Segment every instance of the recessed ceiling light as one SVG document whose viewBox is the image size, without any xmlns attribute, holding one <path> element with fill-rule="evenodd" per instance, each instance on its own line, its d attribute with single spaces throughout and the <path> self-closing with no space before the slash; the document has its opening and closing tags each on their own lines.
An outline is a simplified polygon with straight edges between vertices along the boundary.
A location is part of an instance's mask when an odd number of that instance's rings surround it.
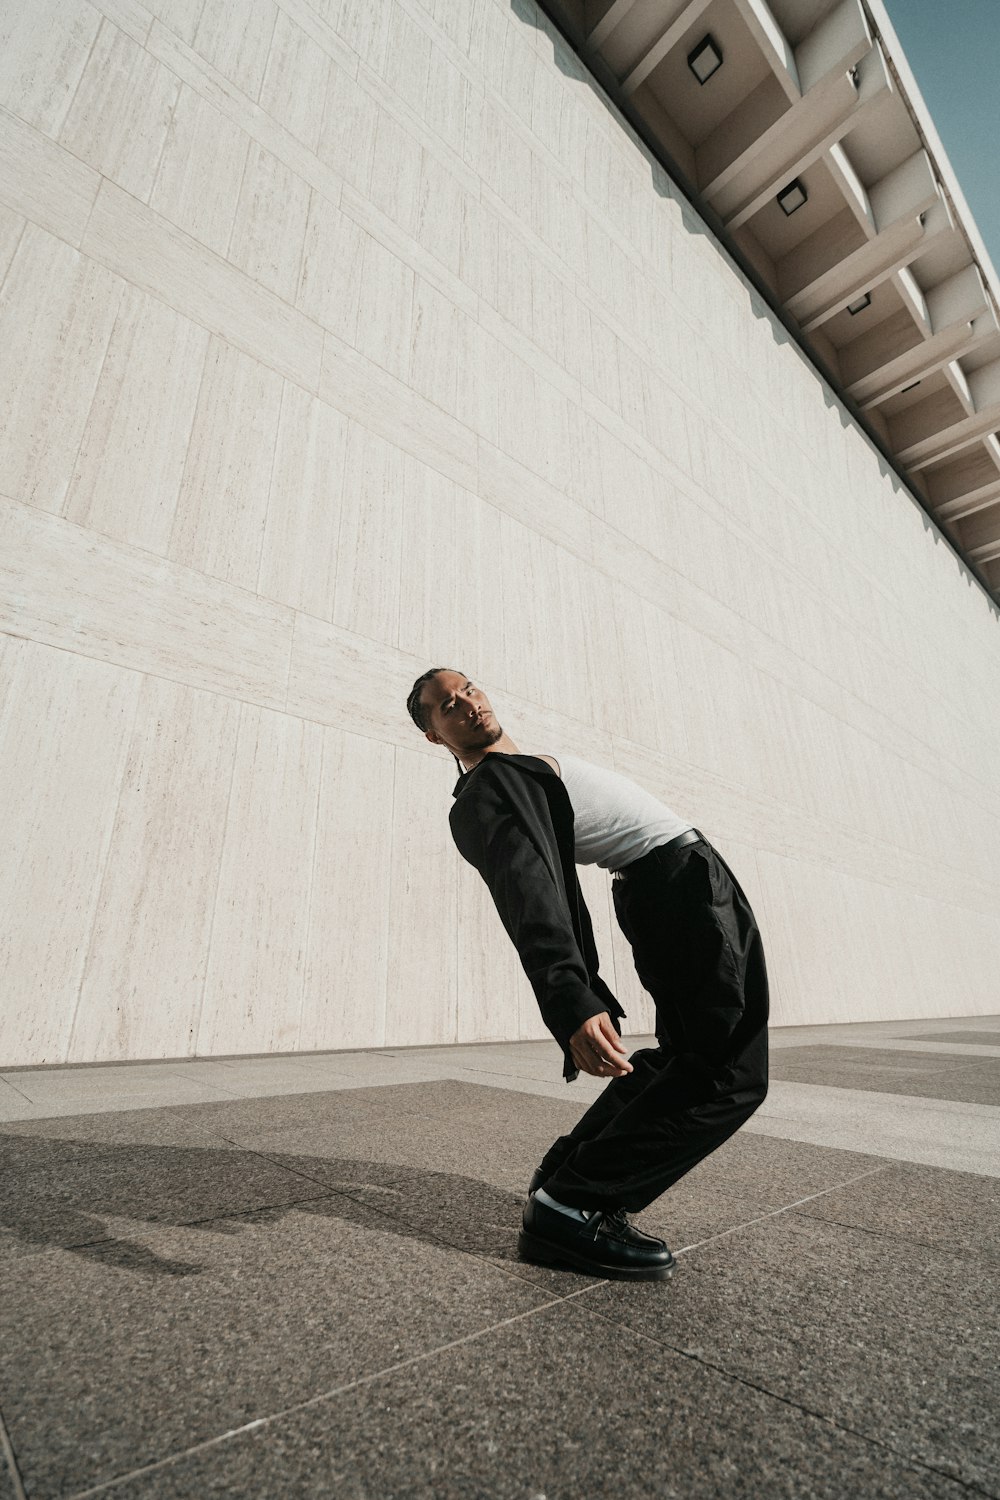
<svg viewBox="0 0 1000 1500">
<path fill-rule="evenodd" d="M 786 215 L 790 215 L 807 202 L 807 193 L 801 181 L 796 178 L 783 190 L 777 196 L 777 202 Z"/>
<path fill-rule="evenodd" d="M 852 302 L 847 305 L 847 311 L 852 315 L 856 315 L 871 305 L 871 293 L 865 293 L 862 297 Z"/>
<path fill-rule="evenodd" d="M 707 34 L 699 44 L 687 55 L 687 63 L 702 86 L 720 67 L 723 60 L 721 52 L 711 35 Z"/>
</svg>

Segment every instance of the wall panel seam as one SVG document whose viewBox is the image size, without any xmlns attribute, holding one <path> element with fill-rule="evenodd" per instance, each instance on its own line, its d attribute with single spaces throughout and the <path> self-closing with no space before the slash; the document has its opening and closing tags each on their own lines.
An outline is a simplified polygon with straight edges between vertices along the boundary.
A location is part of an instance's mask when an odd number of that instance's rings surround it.
<svg viewBox="0 0 1000 1500">
<path fill-rule="evenodd" d="M 384 981 L 380 986 L 379 997 L 379 1008 L 375 1030 L 376 1045 L 385 1047 L 388 1012 L 388 989 L 392 967 L 391 928 L 387 933 Z M 398 864 L 400 853 L 398 839 L 391 842 L 386 879 L 387 905 L 390 923 L 393 914 Z M 392 784 L 389 801 L 389 828 L 396 828 L 396 792 L 398 776 L 398 762 L 399 746 L 392 744 Z"/>
<path fill-rule="evenodd" d="M 128 728 L 122 732 L 113 811 L 108 819 L 104 845 L 99 862 L 100 874 L 94 882 L 90 911 L 86 926 L 86 937 L 81 945 L 80 968 L 69 1026 L 67 1030 L 62 1060 L 66 1062 L 71 1054 L 83 991 L 90 962 L 101 896 L 107 878 L 115 832 L 118 826 L 122 795 L 128 764 L 128 757 L 136 727 L 142 694 L 142 680 L 133 684 L 132 691 L 133 702 Z"/>
<path fill-rule="evenodd" d="M 280 11 L 321 49 L 331 61 L 355 78 L 361 60 L 360 56 L 324 19 L 315 7 L 307 3 L 300 6 L 287 0 L 275 0 L 276 11 Z M 344 55 L 349 54 L 353 64 L 353 70 Z M 308 20 L 308 26 L 302 23 L 304 11 Z M 273 48 L 273 29 L 271 44 Z M 277 23 L 277 15 L 275 21 L 275 30 Z M 325 40 L 320 40 L 321 34 Z"/>
<path fill-rule="evenodd" d="M 250 140 L 277 157 L 291 173 L 338 207 L 345 180 L 308 146 L 200 54 L 155 17 L 147 50 L 157 62 L 227 119 Z M 198 81 L 193 83 L 189 72 L 181 72 L 167 49 L 157 46 L 157 29 L 166 32 L 172 47 L 182 60 L 193 64 Z M 255 113 L 263 117 L 272 133 L 253 129 L 247 111 L 256 124 Z M 318 180 L 336 183 L 336 194 L 330 194 Z M 311 176 L 304 175 L 301 168 L 306 161 L 316 169 Z M 197 86 L 206 80 L 216 88 Z"/>
<path fill-rule="evenodd" d="M 118 30 L 104 15 L 99 6 L 88 6 L 101 17 L 88 50 L 87 56 L 71 94 L 68 98 L 62 115 L 58 122 L 54 124 L 50 131 L 42 132 L 57 144 L 61 144 L 58 138 L 72 111 L 95 52 L 102 32 L 107 28 Z M 25 119 L 26 124 L 33 123 Z"/>
<path fill-rule="evenodd" d="M 302 1047 L 302 1042 L 313 939 L 313 900 L 315 887 L 317 852 L 319 844 L 319 826 L 329 730 L 325 728 L 320 731 L 320 762 L 311 828 L 311 848 L 309 866 L 309 879 L 306 897 L 306 906 L 302 948 L 302 966 L 296 1034 L 298 1047 Z"/>
<path fill-rule="evenodd" d="M 130 284 L 124 279 L 111 273 L 120 284 L 117 303 L 107 342 L 104 348 L 85 419 L 81 425 L 80 436 L 76 446 L 72 462 L 66 469 L 66 482 L 57 514 L 65 518 L 65 509 L 71 493 L 84 443 L 87 437 L 98 394 L 110 351 L 121 316 L 121 309 L 126 289 Z M 87 526 L 87 530 L 98 531 L 99 528 Z M 30 500 L 21 503 L 31 504 Z"/>
<path fill-rule="evenodd" d="M 186 1057 L 196 1057 L 201 1055 L 200 1046 L 202 1025 L 208 981 L 211 973 L 211 958 L 220 888 L 230 819 L 236 766 L 239 758 L 241 737 L 244 723 L 246 704 L 241 701 L 235 731 L 232 737 L 232 758 L 225 816 L 220 840 L 211 916 L 204 950 L 203 971 L 197 1011 L 192 1022 Z"/>
<path fill-rule="evenodd" d="M 274 442 L 271 452 L 270 466 L 266 501 L 261 529 L 260 544 L 257 561 L 255 585 L 251 592 L 258 598 L 268 597 L 261 590 L 261 576 L 267 532 L 268 521 L 270 515 L 278 448 L 282 440 L 282 419 L 285 405 L 287 382 L 282 378 L 274 436 Z M 286 677 L 286 702 L 287 704 L 288 682 Z M 275 600 L 272 602 L 288 602 Z"/>
<path fill-rule="evenodd" d="M 17 210 L 11 209 L 11 213 L 15 213 L 23 221 L 17 235 L 6 269 L 0 279 L 0 302 L 2 300 L 11 268 L 14 264 L 29 224 L 34 222 Z M 68 244 L 69 242 L 63 240 L 60 242 Z M 70 245 L 70 248 L 78 248 Z"/>
</svg>

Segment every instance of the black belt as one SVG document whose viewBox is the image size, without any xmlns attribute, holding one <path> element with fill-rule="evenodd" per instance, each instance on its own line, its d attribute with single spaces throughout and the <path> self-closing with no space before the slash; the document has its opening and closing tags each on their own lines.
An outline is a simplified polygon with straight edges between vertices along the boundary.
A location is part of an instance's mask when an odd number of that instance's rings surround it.
<svg viewBox="0 0 1000 1500">
<path fill-rule="evenodd" d="M 658 862 L 658 857 L 670 851 L 698 841 L 708 842 L 697 829 L 692 828 L 685 831 L 661 845 L 656 846 L 638 859 L 619 869 L 611 871 L 614 877 L 623 880 L 631 879 L 643 868 Z"/>
</svg>

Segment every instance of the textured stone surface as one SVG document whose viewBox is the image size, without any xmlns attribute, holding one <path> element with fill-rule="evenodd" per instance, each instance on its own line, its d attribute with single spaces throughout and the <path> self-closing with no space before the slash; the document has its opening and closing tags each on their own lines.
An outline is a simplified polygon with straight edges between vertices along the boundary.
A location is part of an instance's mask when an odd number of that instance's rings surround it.
<svg viewBox="0 0 1000 1500">
<path fill-rule="evenodd" d="M 0 1127 L 0 1161 L 4 1172 L 40 1166 L 46 1168 L 65 1158 L 95 1159 L 106 1149 L 152 1146 L 211 1147 L 216 1150 L 228 1149 L 231 1144 L 220 1137 L 210 1137 L 187 1118 L 184 1108 L 166 1107 L 135 1110 L 127 1109 L 72 1115 L 62 1115 L 38 1120 L 5 1122 Z"/>
<path fill-rule="evenodd" d="M 4 1299 L 2 1353 L 5 1412 L 29 1494 L 65 1495 L 406 1359 L 545 1302 L 547 1292 L 337 1193 L 305 1204 L 200 1220 L 196 1225 L 153 1223 L 139 1217 L 118 1225 L 118 1237 L 77 1252 L 54 1248 L 17 1261 L 16 1296 Z"/>
<path fill-rule="evenodd" d="M 969 1045 L 1000 1046 L 1000 1027 L 992 1030 L 948 1030 L 913 1033 L 911 1040 L 929 1042 L 957 1043 Z"/>
<path fill-rule="evenodd" d="M 407 1123 L 439 1119 L 444 1108 L 445 1090 L 469 1089 L 481 1098 L 479 1120 L 497 1110 L 493 1090 L 441 1079 L 391 1082 L 364 1087 L 364 1070 L 359 1066 L 359 1076 L 352 1086 L 323 1093 L 289 1094 L 182 1107 L 182 1117 L 203 1132 L 246 1143 L 247 1137 L 265 1132 L 281 1133 L 303 1129 L 353 1129 L 384 1124 L 385 1129 L 405 1139 Z M 517 1094 L 506 1104 L 511 1118 L 517 1119 L 517 1111 L 525 1111 L 530 1120 L 534 1109 L 540 1122 L 549 1118 L 546 1112 L 552 1101 Z M 554 1118 L 572 1121 L 581 1111 L 566 1109 Z M 381 1076 L 381 1067 L 368 1067 L 368 1078 Z M 412 1071 L 403 1077 L 412 1080 Z"/>
<path fill-rule="evenodd" d="M 588 1307 L 712 1365 L 958 1479 L 994 1494 L 1000 1482 L 1000 1458 L 995 1415 L 1000 1399 L 995 1356 L 1000 1275 L 983 1261 L 972 1270 L 967 1259 L 943 1249 L 789 1213 L 746 1228 L 702 1248 L 683 1261 L 684 1293 L 656 1303 L 607 1283 L 589 1295 Z"/>
<path fill-rule="evenodd" d="M 199 1141 L 193 1135 L 185 1144 L 102 1145 L 95 1156 L 85 1148 L 68 1157 L 57 1142 L 55 1160 L 47 1164 L 42 1141 L 32 1141 L 26 1166 L 10 1165 L 0 1180 L 0 1219 L 12 1243 L 26 1245 L 75 1245 L 99 1241 L 115 1231 L 109 1227 L 119 1220 L 188 1222 L 230 1213 L 242 1213 L 277 1203 L 288 1204 L 324 1195 L 324 1186 L 298 1172 L 251 1153 L 215 1146 L 204 1137 Z"/>
<path fill-rule="evenodd" d="M 954 1256 L 995 1262 L 1000 1256 L 1000 1194 L 996 1178 L 909 1164 L 896 1164 L 889 1170 L 839 1188 L 798 1208 L 798 1213 L 893 1237 L 900 1242 L 937 1247 Z M 973 1264 L 966 1273 L 972 1278 L 979 1273 Z"/>
<path fill-rule="evenodd" d="M 0 1500 L 20 1500 L 20 1496 L 15 1486 L 15 1478 L 2 1445 L 0 1445 Z"/>
<path fill-rule="evenodd" d="M 772 1081 L 765 1104 L 744 1127 L 745 1134 L 756 1133 L 963 1172 L 973 1172 L 996 1178 L 1000 1173 L 1000 1114 L 995 1106 L 847 1087 Z"/>
<path fill-rule="evenodd" d="M 908 1462 L 887 1444 L 872 1443 L 711 1368 L 590 1311 L 589 1300 L 549 1308 L 349 1392 L 117 1487 L 121 1496 L 179 1499 L 208 1493 L 304 1496 L 443 1496 L 451 1500 L 517 1500 L 544 1495 L 547 1500 L 576 1500 L 581 1494 L 610 1493 L 634 1500 L 654 1494 L 676 1500 L 765 1495 L 789 1499 L 841 1500 L 847 1493 L 879 1500 L 956 1500 L 966 1492 L 960 1485 Z M 665 1306 L 680 1290 L 669 1283 L 635 1293 Z"/>
<path fill-rule="evenodd" d="M 563 1497 L 574 1500 L 608 1473 L 626 1500 L 661 1493 L 681 1500 L 758 1495 L 958 1500 L 962 1481 L 995 1492 L 997 1443 L 993 1435 L 996 1278 L 994 1180 L 891 1163 L 870 1155 L 740 1132 L 636 1219 L 682 1254 L 670 1283 L 621 1284 L 519 1260 L 517 1238 L 526 1182 L 546 1146 L 575 1122 L 586 1100 L 548 1097 L 510 1048 L 516 1088 L 447 1077 L 268 1097 L 18 1122 L 0 1131 L 7 1190 L 2 1225 L 4 1299 L 0 1299 L 0 1387 L 28 1495 L 65 1496 L 115 1479 L 114 1493 L 199 1500 L 206 1494 L 363 1497 Z M 382 1078 L 394 1059 L 367 1058 L 368 1076 Z M 114 1068 L 101 1071 L 114 1098 Z"/>
<path fill-rule="evenodd" d="M 783 1048 L 774 1053 L 771 1070 L 776 1080 L 808 1082 L 814 1084 L 992 1105 L 1000 1105 L 1000 1058 L 974 1058 L 930 1052 L 922 1053 L 895 1051 L 885 1048 L 823 1046 Z"/>
</svg>

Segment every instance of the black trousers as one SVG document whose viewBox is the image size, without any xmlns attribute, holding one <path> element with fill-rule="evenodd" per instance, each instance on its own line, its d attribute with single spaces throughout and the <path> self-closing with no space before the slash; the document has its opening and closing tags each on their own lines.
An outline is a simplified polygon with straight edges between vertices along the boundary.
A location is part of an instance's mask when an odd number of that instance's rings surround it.
<svg viewBox="0 0 1000 1500">
<path fill-rule="evenodd" d="M 559 1137 L 542 1159 L 546 1192 L 573 1207 L 642 1210 L 741 1127 L 767 1095 L 768 984 L 761 936 L 748 900 L 729 866 L 704 838 L 671 850 L 654 849 L 612 882 L 616 918 L 632 949 L 638 977 L 655 1002 L 657 1047 L 636 1050 L 631 1057 L 633 1072 L 613 1079 L 568 1135 Z"/>
</svg>

